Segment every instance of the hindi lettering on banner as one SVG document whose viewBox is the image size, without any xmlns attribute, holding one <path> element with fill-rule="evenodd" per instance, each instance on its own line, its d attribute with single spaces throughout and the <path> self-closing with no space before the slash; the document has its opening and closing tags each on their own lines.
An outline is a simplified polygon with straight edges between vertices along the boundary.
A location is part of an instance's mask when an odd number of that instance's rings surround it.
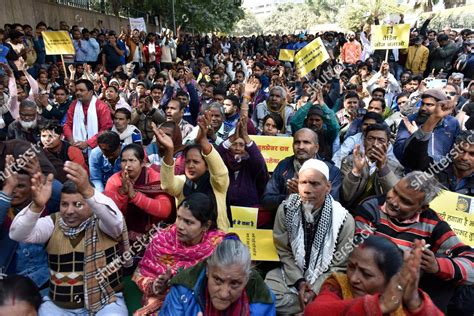
<svg viewBox="0 0 474 316">
<path fill-rule="evenodd" d="M 439 196 L 430 203 L 430 207 L 434 210 L 445 220 L 460 239 L 465 243 L 471 246 L 474 246 L 474 202 L 471 197 L 453 192 L 449 191 L 443 191 Z"/>
<path fill-rule="evenodd" d="M 269 172 L 273 172 L 279 162 L 285 158 L 291 156 L 293 153 L 292 145 L 293 143 L 293 137 L 264 136 L 250 135 L 250 137 L 256 144 L 260 150 L 266 162 L 267 168 Z"/>
<path fill-rule="evenodd" d="M 371 42 L 373 50 L 390 49 L 407 49 L 409 45 L 410 28 L 410 24 L 396 24 L 392 25 L 371 25 Z"/>
<path fill-rule="evenodd" d="M 284 49 L 280 49 L 279 52 L 279 58 L 277 58 L 281 61 L 287 61 L 292 62 L 294 61 L 295 51 L 296 50 Z"/>
<path fill-rule="evenodd" d="M 45 44 L 46 55 L 66 55 L 70 54 L 75 55 L 75 50 L 72 41 L 67 31 L 46 31 L 41 33 Z"/>
<path fill-rule="evenodd" d="M 130 29 L 133 31 L 133 30 L 138 29 L 140 32 L 143 31 L 146 33 L 146 25 L 145 21 L 143 17 L 139 17 L 141 18 L 129 18 Z"/>
<path fill-rule="evenodd" d="M 232 220 L 232 227 L 237 228 L 257 228 L 258 212 L 258 208 L 245 207 L 235 206 L 231 206 Z"/>
<path fill-rule="evenodd" d="M 235 228 L 231 228 L 227 231 L 237 234 L 242 242 L 243 243 L 248 246 L 251 254 L 251 259 L 254 261 L 279 261 L 279 257 L 273 242 L 273 231 L 268 229 L 251 229 Z"/>
<path fill-rule="evenodd" d="M 306 75 L 314 69 L 330 58 L 328 53 L 320 37 L 318 37 L 302 49 L 296 53 L 294 61 L 295 61 L 295 68 L 298 73 L 301 78 Z"/>
</svg>

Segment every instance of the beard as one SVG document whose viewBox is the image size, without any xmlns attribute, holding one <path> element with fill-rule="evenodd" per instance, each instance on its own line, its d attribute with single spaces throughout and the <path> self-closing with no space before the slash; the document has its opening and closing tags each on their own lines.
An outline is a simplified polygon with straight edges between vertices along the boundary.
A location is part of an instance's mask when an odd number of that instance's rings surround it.
<svg viewBox="0 0 474 316">
<path fill-rule="evenodd" d="M 424 113 L 418 112 L 418 114 L 415 120 L 415 121 L 417 124 L 419 126 L 425 123 L 427 120 L 429 116 L 429 114 L 428 113 Z"/>
<path fill-rule="evenodd" d="M 313 208 L 314 210 L 314 205 L 311 203 L 307 202 L 303 202 L 302 207 L 303 207 L 304 215 L 306 222 L 312 224 L 314 223 L 314 216 L 312 213 Z"/>
</svg>

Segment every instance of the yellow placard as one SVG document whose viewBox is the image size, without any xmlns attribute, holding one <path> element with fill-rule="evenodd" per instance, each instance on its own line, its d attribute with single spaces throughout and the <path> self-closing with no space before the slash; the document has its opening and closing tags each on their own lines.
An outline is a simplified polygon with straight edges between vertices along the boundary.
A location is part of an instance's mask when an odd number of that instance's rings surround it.
<svg viewBox="0 0 474 316">
<path fill-rule="evenodd" d="M 279 58 L 277 58 L 281 61 L 287 61 L 292 62 L 294 61 L 295 51 L 295 50 L 284 49 L 280 49 L 279 54 Z"/>
<path fill-rule="evenodd" d="M 320 37 L 319 37 L 308 44 L 295 55 L 295 64 L 296 70 L 302 78 L 304 76 L 330 58 L 328 53 Z"/>
<path fill-rule="evenodd" d="M 371 28 L 372 35 L 371 36 L 371 45 L 374 50 L 385 49 L 404 49 L 408 48 L 409 43 L 410 29 L 410 24 L 395 24 L 393 25 L 372 25 Z"/>
<path fill-rule="evenodd" d="M 248 246 L 250 250 L 252 260 L 257 261 L 279 261 L 279 257 L 273 242 L 273 231 L 264 229 L 250 229 L 234 228 L 230 228 L 229 231 L 237 234 L 242 242 Z"/>
<path fill-rule="evenodd" d="M 46 55 L 58 55 L 71 54 L 75 54 L 75 50 L 71 39 L 67 31 L 46 31 L 41 33 L 44 40 L 46 52 Z"/>
<path fill-rule="evenodd" d="M 439 196 L 430 203 L 430 207 L 434 210 L 445 220 L 460 239 L 465 243 L 471 246 L 474 246 L 474 202 L 473 198 L 468 196 L 449 191 L 443 191 Z"/>
<path fill-rule="evenodd" d="M 279 162 L 285 158 L 292 155 L 293 151 L 292 147 L 293 139 L 292 137 L 266 136 L 249 135 L 250 137 L 256 144 L 260 150 L 266 162 L 267 167 L 269 172 L 273 172 Z"/>
<path fill-rule="evenodd" d="M 245 207 L 235 206 L 231 206 L 232 218 L 232 226 L 235 228 L 257 228 L 258 208 Z"/>
</svg>

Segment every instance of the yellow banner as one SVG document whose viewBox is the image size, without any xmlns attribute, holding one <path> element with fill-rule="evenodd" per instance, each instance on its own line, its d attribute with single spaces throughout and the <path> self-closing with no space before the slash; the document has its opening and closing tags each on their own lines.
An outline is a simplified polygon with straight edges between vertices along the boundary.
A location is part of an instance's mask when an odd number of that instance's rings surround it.
<svg viewBox="0 0 474 316">
<path fill-rule="evenodd" d="M 248 246 L 251 254 L 251 259 L 255 261 L 279 261 L 279 257 L 277 253 L 276 249 L 273 243 L 273 230 L 257 229 L 250 229 L 234 228 L 230 228 L 229 231 L 237 234 L 242 242 Z"/>
<path fill-rule="evenodd" d="M 245 207 L 235 206 L 231 206 L 232 219 L 232 223 L 234 228 L 257 228 L 258 208 Z"/>
<path fill-rule="evenodd" d="M 279 54 L 279 58 L 277 58 L 281 61 L 286 61 L 293 62 L 294 60 L 295 50 L 284 49 L 280 49 Z"/>
<path fill-rule="evenodd" d="M 273 172 L 279 162 L 285 158 L 292 155 L 293 153 L 292 147 L 293 139 L 292 137 L 265 136 L 249 135 L 250 137 L 256 144 L 259 148 L 266 162 L 267 167 L 269 172 Z"/>
<path fill-rule="evenodd" d="M 372 25 L 371 28 L 372 35 L 371 36 L 371 45 L 374 50 L 387 49 L 404 49 L 408 48 L 409 43 L 410 29 L 410 24 L 395 24 L 393 25 Z"/>
<path fill-rule="evenodd" d="M 46 31 L 41 33 L 44 40 L 46 52 L 46 55 L 56 55 L 75 54 L 75 50 L 71 39 L 67 31 Z"/>
<path fill-rule="evenodd" d="M 439 196 L 430 203 L 430 207 L 434 210 L 445 220 L 460 239 L 465 243 L 471 246 L 474 246 L 474 202 L 473 198 L 468 196 L 449 191 L 443 191 Z"/>
<path fill-rule="evenodd" d="M 314 69 L 320 65 L 330 57 L 320 37 L 319 37 L 308 44 L 295 55 L 295 64 L 296 70 L 302 78 L 304 76 Z"/>
</svg>

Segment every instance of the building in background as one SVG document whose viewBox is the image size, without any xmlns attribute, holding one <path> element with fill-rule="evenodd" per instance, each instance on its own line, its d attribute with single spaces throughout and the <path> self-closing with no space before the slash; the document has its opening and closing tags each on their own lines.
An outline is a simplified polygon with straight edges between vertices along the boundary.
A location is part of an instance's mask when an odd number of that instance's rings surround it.
<svg viewBox="0 0 474 316">
<path fill-rule="evenodd" d="M 303 4 L 305 0 L 244 0 L 243 4 L 242 6 L 254 14 L 259 22 L 262 22 L 274 12 L 277 8 L 280 5 L 288 3 Z"/>
</svg>

